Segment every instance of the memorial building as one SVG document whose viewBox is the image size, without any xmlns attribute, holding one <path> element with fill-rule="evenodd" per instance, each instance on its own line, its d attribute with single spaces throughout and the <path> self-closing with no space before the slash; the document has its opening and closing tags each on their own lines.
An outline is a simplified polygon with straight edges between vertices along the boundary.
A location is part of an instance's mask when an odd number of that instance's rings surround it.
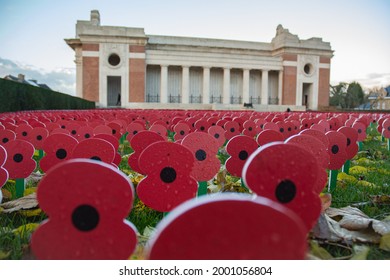
<svg viewBox="0 0 390 280">
<path fill-rule="evenodd" d="M 275 36 L 270 43 L 158 35 L 147 35 L 143 28 L 139 28 L 101 25 L 99 11 L 93 10 L 90 15 L 90 20 L 77 20 L 75 38 L 64 40 L 75 52 L 76 74 L 76 95 L 95 102 L 98 107 L 148 108 L 171 109 L 243 109 L 244 103 L 252 105 L 255 110 L 264 111 L 281 111 L 288 107 L 294 110 L 319 110 L 329 105 L 330 67 L 333 54 L 330 44 L 317 37 L 302 40 L 281 25 L 277 26 Z"/>
</svg>

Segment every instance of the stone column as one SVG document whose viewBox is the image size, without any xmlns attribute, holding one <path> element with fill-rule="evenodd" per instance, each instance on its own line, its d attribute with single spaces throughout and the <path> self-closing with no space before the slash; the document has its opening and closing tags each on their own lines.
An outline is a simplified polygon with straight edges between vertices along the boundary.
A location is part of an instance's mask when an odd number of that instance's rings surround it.
<svg viewBox="0 0 390 280">
<path fill-rule="evenodd" d="M 279 71 L 278 82 L 278 104 L 281 105 L 282 105 L 283 88 L 283 70 L 281 70 Z"/>
<path fill-rule="evenodd" d="M 76 96 L 82 98 L 83 98 L 83 83 L 82 79 L 83 75 L 82 54 L 82 49 L 80 48 L 76 48 L 75 50 L 75 54 L 76 72 Z"/>
<path fill-rule="evenodd" d="M 261 100 L 261 104 L 264 105 L 268 105 L 268 74 L 269 70 L 262 70 L 262 85 Z"/>
<path fill-rule="evenodd" d="M 168 66 L 166 65 L 161 65 L 161 70 L 160 89 L 160 103 L 168 103 Z"/>
<path fill-rule="evenodd" d="M 187 66 L 182 66 L 182 103 L 184 104 L 188 104 L 189 102 L 189 67 Z"/>
<path fill-rule="evenodd" d="M 230 68 L 224 68 L 223 79 L 223 104 L 230 104 Z"/>
<path fill-rule="evenodd" d="M 203 70 L 203 104 L 210 104 L 210 68 L 206 67 L 204 67 Z"/>
<path fill-rule="evenodd" d="M 248 103 L 250 102 L 249 97 L 249 84 L 250 70 L 248 69 L 243 69 L 243 101 L 244 103 Z"/>
</svg>

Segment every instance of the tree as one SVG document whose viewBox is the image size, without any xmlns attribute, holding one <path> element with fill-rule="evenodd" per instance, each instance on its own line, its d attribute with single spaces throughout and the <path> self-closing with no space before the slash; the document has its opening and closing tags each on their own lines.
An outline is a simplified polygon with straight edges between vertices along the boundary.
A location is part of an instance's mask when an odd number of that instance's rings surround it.
<svg viewBox="0 0 390 280">
<path fill-rule="evenodd" d="M 346 108 L 350 109 L 355 108 L 362 104 L 364 104 L 366 100 L 364 92 L 360 84 L 356 82 L 353 82 L 349 84 L 344 82 L 340 82 L 337 86 L 331 86 L 330 97 L 330 106 L 338 106 L 344 109 Z"/>
</svg>

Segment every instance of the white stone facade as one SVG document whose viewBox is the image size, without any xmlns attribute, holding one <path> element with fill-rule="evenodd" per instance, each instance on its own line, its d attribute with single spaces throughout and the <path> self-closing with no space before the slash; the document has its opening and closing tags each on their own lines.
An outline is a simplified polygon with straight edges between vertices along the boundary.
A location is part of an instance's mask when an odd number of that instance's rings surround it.
<svg viewBox="0 0 390 280">
<path fill-rule="evenodd" d="M 330 61 L 333 54 L 330 45 L 319 38 L 301 40 L 279 25 L 275 36 L 270 43 L 152 35 L 146 35 L 142 28 L 100 26 L 100 16 L 98 11 L 91 11 L 91 21 L 78 21 L 76 25 L 76 38 L 65 40 L 75 51 L 76 57 L 77 96 L 96 101 L 100 107 L 117 106 L 132 108 L 145 108 L 156 107 L 160 108 L 235 109 L 243 109 L 243 103 L 252 103 L 256 110 L 269 110 L 277 105 L 283 110 L 288 107 L 299 110 L 310 109 L 315 110 L 328 105 L 329 90 Z M 120 92 L 118 103 L 113 103 Z"/>
</svg>

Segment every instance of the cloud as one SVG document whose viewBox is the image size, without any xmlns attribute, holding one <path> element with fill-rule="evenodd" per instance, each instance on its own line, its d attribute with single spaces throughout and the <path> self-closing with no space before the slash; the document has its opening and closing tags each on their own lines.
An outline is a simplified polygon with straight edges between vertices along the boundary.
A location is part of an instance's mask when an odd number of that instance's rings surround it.
<svg viewBox="0 0 390 280">
<path fill-rule="evenodd" d="M 337 80 L 331 81 L 331 85 L 335 85 L 341 82 L 351 83 L 352 82 L 358 82 L 363 88 L 370 89 L 376 87 L 386 87 L 390 85 L 390 73 L 370 73 L 368 74 L 362 78 L 348 79 L 340 81 Z"/>
<path fill-rule="evenodd" d="M 75 80 L 76 74 L 75 68 L 58 68 L 50 71 L 36 67 L 31 65 L 25 64 L 19 62 L 6 59 L 0 57 L 0 77 L 2 78 L 8 75 L 18 76 L 18 74 L 24 74 L 27 80 L 33 79 L 38 81 L 38 83 L 43 83 L 48 85 L 52 89 L 64 93 L 71 95 L 75 95 L 76 82 Z"/>
</svg>

